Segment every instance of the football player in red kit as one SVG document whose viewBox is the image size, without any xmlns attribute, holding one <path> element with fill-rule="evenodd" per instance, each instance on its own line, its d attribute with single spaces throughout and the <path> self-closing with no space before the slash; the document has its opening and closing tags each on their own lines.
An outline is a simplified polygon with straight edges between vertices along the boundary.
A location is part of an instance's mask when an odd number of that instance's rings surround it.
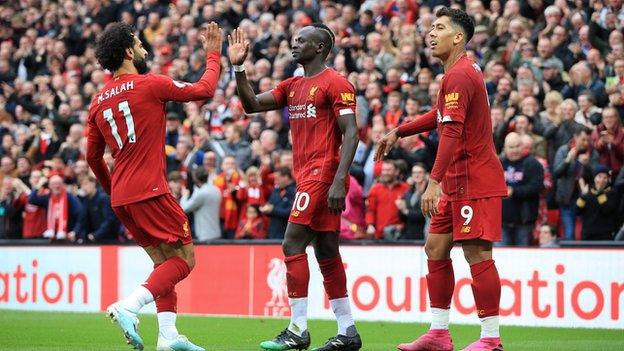
<svg viewBox="0 0 624 351">
<path fill-rule="evenodd" d="M 481 339 L 463 349 L 472 351 L 503 350 L 499 334 L 499 304 L 501 288 L 499 276 L 492 257 L 492 243 L 501 239 L 502 199 L 507 193 L 502 167 L 496 155 L 491 134 L 491 121 L 487 94 L 482 73 L 478 65 L 466 56 L 465 46 L 474 33 L 474 22 L 465 12 L 455 9 L 443 8 L 438 11 L 429 34 L 428 43 L 434 56 L 442 61 L 445 73 L 441 83 L 435 109 L 393 130 L 381 139 L 375 156 L 377 160 L 381 159 L 398 139 L 437 128 L 440 134 L 439 147 L 428 186 L 422 197 L 422 212 L 432 218 L 425 248 L 428 259 L 427 285 L 432 313 L 431 330 L 412 343 L 399 345 L 399 350 L 440 351 L 453 350 L 453 345 L 448 329 L 450 304 L 454 288 L 454 275 L 449 253 L 455 240 L 461 243 L 472 274 L 472 289 L 481 326 Z"/>
<path fill-rule="evenodd" d="M 287 284 L 291 309 L 291 321 L 288 327 L 272 340 L 263 342 L 259 345 L 266 350 L 308 349 L 310 343 L 310 335 L 307 329 L 307 302 L 309 275 L 306 248 L 311 242 L 323 276 L 325 289 L 338 322 L 338 334 L 316 350 L 359 350 L 362 344 L 351 314 L 347 293 L 345 272 L 338 248 L 340 220 L 340 214 L 344 210 L 348 173 L 358 142 L 355 114 L 355 89 L 343 76 L 325 65 L 325 61 L 333 46 L 335 38 L 330 29 L 322 24 L 314 24 L 299 30 L 293 38 L 292 53 L 294 60 L 304 67 L 305 76 L 286 79 L 271 91 L 256 95 L 249 84 L 243 66 L 249 50 L 249 43 L 240 29 L 235 30 L 229 38 L 229 56 L 236 75 L 238 93 L 246 112 L 251 113 L 288 108 L 293 147 L 293 166 L 297 184 L 297 191 L 282 245 L 287 269 Z"/>
<path fill-rule="evenodd" d="M 204 100 L 213 96 L 220 73 L 220 54 L 222 43 L 222 35 L 216 23 L 210 23 L 202 37 L 203 48 L 206 52 L 206 70 L 200 80 L 194 84 L 179 82 L 162 75 L 147 74 L 146 52 L 132 28 L 122 23 L 111 23 L 99 37 L 96 44 L 96 56 L 101 66 L 114 73 L 112 79 L 94 96 L 89 109 L 88 128 L 87 161 L 104 189 L 111 197 L 113 210 L 140 246 L 144 248 L 154 263 L 154 269 L 145 282 L 124 299 L 110 306 L 106 312 L 121 328 L 128 342 L 136 349 L 143 349 L 143 342 L 136 329 L 138 322 L 136 314 L 145 305 L 155 300 L 158 314 L 159 328 L 157 350 L 203 350 L 178 333 L 175 324 L 177 299 L 174 285 L 186 277 L 195 265 L 193 244 L 187 217 L 169 191 L 166 175 L 165 152 L 165 102 L 170 101 L 187 101 Z M 107 146 L 115 160 L 115 166 L 111 175 L 103 159 L 103 154 Z"/>
</svg>

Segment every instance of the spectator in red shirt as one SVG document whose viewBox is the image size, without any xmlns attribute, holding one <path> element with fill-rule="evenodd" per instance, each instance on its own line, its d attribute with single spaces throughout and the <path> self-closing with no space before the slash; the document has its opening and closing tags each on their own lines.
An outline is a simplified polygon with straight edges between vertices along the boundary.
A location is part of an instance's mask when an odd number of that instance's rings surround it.
<svg viewBox="0 0 624 351">
<path fill-rule="evenodd" d="M 24 209 L 23 233 L 22 231 L 23 238 L 38 238 L 42 236 L 47 227 L 47 212 L 45 207 L 41 207 L 27 202 Z M 30 189 L 33 189 L 38 184 L 43 175 L 41 171 L 37 170 L 33 170 L 30 175 L 29 181 Z M 43 195 L 48 193 L 49 189 L 41 188 L 38 195 Z"/>
<path fill-rule="evenodd" d="M 273 189 L 273 187 L 266 184 L 261 178 L 260 172 L 258 168 L 251 166 L 245 173 L 245 181 L 241 181 L 236 192 L 236 196 L 240 209 L 241 220 L 245 218 L 247 211 L 247 207 L 255 205 L 260 206 L 265 204 Z"/>
<path fill-rule="evenodd" d="M 418 7 L 414 0 L 392 0 L 387 2 L 384 11 L 384 15 L 389 18 L 397 16 L 401 18 L 402 22 L 411 24 L 415 23 L 417 18 L 418 12 Z"/>
<path fill-rule="evenodd" d="M 388 160 L 383 163 L 379 182 L 373 185 L 369 193 L 366 217 L 367 228 L 366 233 L 370 238 L 381 239 L 385 237 L 392 237 L 392 234 L 398 234 L 404 223 L 399 216 L 395 201 L 401 198 L 409 188 L 408 184 L 399 180 L 399 169 L 394 160 Z"/>
<path fill-rule="evenodd" d="M 75 241 L 75 232 L 82 210 L 82 206 L 77 197 L 68 191 L 66 186 L 60 176 L 54 174 L 49 180 L 45 178 L 41 178 L 39 183 L 33 188 L 29 198 L 30 203 L 47 209 L 47 228 L 43 236 L 52 240 L 66 240 Z M 39 190 L 47 185 L 50 191 L 47 194 Z"/>
<path fill-rule="evenodd" d="M 602 121 L 592 133 L 592 143 L 600 157 L 600 163 L 608 167 L 612 172 L 614 176 L 618 174 L 624 163 L 624 133 L 617 110 L 611 106 L 602 110 Z"/>
<path fill-rule="evenodd" d="M 44 164 L 45 167 L 51 167 L 47 177 L 50 178 L 55 175 L 57 175 L 66 180 L 66 165 L 62 157 L 58 154 L 55 154 L 50 161 L 45 161 Z"/>
<path fill-rule="evenodd" d="M 40 166 L 44 160 L 50 160 L 58 151 L 62 142 L 57 135 L 53 121 L 45 117 L 40 123 L 40 128 L 34 129 L 34 137 L 30 145 L 30 149 L 28 151 L 28 155 L 33 159 L 34 163 Z"/>
<path fill-rule="evenodd" d="M 239 213 L 239 207 L 235 195 L 235 189 L 238 185 L 240 180 L 240 173 L 236 165 L 236 159 L 232 156 L 226 156 L 223 160 L 221 165 L 222 173 L 215 178 L 214 183 L 222 192 L 222 197 L 220 215 L 223 225 L 222 224 L 223 230 L 222 231 L 224 238 L 231 239 L 233 238 L 238 225 Z"/>
<path fill-rule="evenodd" d="M 266 239 L 267 235 L 267 225 L 265 219 L 260 216 L 259 206 L 256 204 L 252 205 L 249 205 L 246 210 L 246 217 L 241 220 L 237 229 L 235 237 L 237 239 Z"/>
<path fill-rule="evenodd" d="M 388 128 L 393 128 L 397 126 L 403 114 L 403 110 L 401 107 L 401 95 L 399 92 L 393 91 L 388 96 L 386 107 L 382 112 L 385 123 Z"/>
</svg>

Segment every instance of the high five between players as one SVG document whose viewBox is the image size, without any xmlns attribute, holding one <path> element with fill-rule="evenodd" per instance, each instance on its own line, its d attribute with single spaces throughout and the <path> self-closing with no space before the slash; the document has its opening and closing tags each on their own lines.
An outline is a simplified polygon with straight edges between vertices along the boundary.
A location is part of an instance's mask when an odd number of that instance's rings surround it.
<svg viewBox="0 0 624 351">
<path fill-rule="evenodd" d="M 95 55 L 102 66 L 114 73 L 113 77 L 93 99 L 89 111 L 87 160 L 103 187 L 111 195 L 113 210 L 154 262 L 154 272 L 130 296 L 110 306 L 108 312 L 134 348 L 143 349 L 143 342 L 137 331 L 136 313 L 147 303 L 156 301 L 159 323 L 158 350 L 204 350 L 177 333 L 175 326 L 176 299 L 175 285 L 189 274 L 195 264 L 192 240 L 186 216 L 170 193 L 165 176 L 165 127 L 164 104 L 168 101 L 191 101 L 208 99 L 214 94 L 220 72 L 221 31 L 215 23 L 209 23 L 202 41 L 206 56 L 206 71 L 196 84 L 179 82 L 164 76 L 147 74 L 146 51 L 129 26 L 113 22 L 98 39 Z M 481 338 L 464 350 L 504 350 L 499 337 L 498 318 L 501 285 L 492 256 L 492 243 L 501 238 L 501 200 L 507 193 L 502 169 L 493 145 L 488 99 L 481 70 L 466 54 L 465 47 L 474 32 L 474 22 L 464 11 L 444 7 L 437 12 L 427 41 L 434 55 L 442 61 L 445 72 L 435 106 L 431 111 L 393 130 L 382 138 L 375 153 L 375 160 L 381 160 L 398 139 L 437 128 L 440 135 L 439 147 L 427 189 L 422 197 L 422 212 L 432 218 L 425 248 L 428 259 L 427 283 L 432 313 L 431 329 L 412 343 L 399 345 L 399 350 L 454 350 L 448 329 L 450 305 L 454 287 L 454 275 L 449 253 L 455 240 L 461 243 L 473 277 L 472 289 L 482 327 Z M 229 37 L 228 55 L 234 69 L 239 97 L 246 112 L 251 113 L 287 108 L 293 144 L 293 168 L 297 184 L 297 192 L 282 246 L 287 270 L 287 283 L 291 313 L 290 325 L 273 339 L 259 344 L 266 350 L 308 349 L 311 341 L 307 326 L 307 304 L 309 272 L 306 248 L 311 243 L 323 277 L 323 283 L 338 324 L 338 334 L 316 350 L 360 350 L 362 343 L 351 314 L 345 272 L 338 245 L 341 213 L 345 208 L 349 169 L 358 143 L 354 87 L 341 75 L 324 64 L 336 41 L 333 32 L 324 24 L 316 23 L 299 29 L 292 41 L 293 60 L 303 66 L 304 75 L 286 79 L 270 91 L 256 96 L 244 72 L 250 45 L 242 29 L 235 29 Z M 107 146 L 116 160 L 112 176 L 102 158 Z"/>
</svg>

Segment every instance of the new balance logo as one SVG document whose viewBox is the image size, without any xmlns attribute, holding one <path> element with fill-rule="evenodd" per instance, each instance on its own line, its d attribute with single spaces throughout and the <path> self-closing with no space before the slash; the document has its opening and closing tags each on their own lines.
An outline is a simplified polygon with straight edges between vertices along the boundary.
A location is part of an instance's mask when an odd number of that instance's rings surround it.
<svg viewBox="0 0 624 351">
<path fill-rule="evenodd" d="M 290 347 L 297 346 L 297 342 L 295 341 L 291 338 L 292 339 L 286 340 L 283 342 Z"/>
<path fill-rule="evenodd" d="M 332 341 L 332 345 L 335 346 L 343 346 L 345 345 L 340 339 L 336 339 L 338 340 Z"/>
</svg>

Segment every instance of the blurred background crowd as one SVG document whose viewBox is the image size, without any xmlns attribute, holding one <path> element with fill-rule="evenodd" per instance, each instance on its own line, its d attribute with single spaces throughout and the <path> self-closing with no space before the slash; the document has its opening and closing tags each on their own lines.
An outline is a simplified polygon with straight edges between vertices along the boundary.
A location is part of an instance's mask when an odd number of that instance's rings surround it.
<svg viewBox="0 0 624 351">
<path fill-rule="evenodd" d="M 239 26 L 251 41 L 251 53 L 245 66 L 256 92 L 267 92 L 283 79 L 303 73 L 290 58 L 289 41 L 298 29 L 320 20 L 336 33 L 336 42 L 328 64 L 347 77 L 356 87 L 360 143 L 351 172 L 350 187 L 340 235 L 345 240 L 371 239 L 382 240 L 424 239 L 429 222 L 420 211 L 420 199 L 437 152 L 437 132 L 402 139 L 385 162 L 372 162 L 377 142 L 387 131 L 431 109 L 444 71 L 425 43 L 437 7 L 443 5 L 465 9 L 477 23 L 467 54 L 483 68 L 491 103 L 492 135 L 504 169 L 509 195 L 503 206 L 503 245 L 557 246 L 557 240 L 618 240 L 624 218 L 624 129 L 624 8 L 622 0 L 527 0 L 456 1 L 436 0 L 249 0 L 245 1 L 169 0 L 15 0 L 0 4 L 0 238 L 37 238 L 104 243 L 132 240 L 113 215 L 109 197 L 102 191 L 85 163 L 85 123 L 91 98 L 112 76 L 96 64 L 94 40 L 110 21 L 123 21 L 133 26 L 149 53 L 149 71 L 183 81 L 196 82 L 204 71 L 205 56 L 198 38 L 204 24 L 215 20 L 226 33 Z M 218 238 L 281 239 L 295 195 L 287 110 L 248 115 L 243 111 L 228 60 L 224 54 L 219 88 L 211 101 L 168 105 L 166 134 L 168 178 L 171 190 L 191 219 L 193 235 L 199 242 Z M 104 156 L 112 170 L 114 162 L 108 153 Z"/>
</svg>

